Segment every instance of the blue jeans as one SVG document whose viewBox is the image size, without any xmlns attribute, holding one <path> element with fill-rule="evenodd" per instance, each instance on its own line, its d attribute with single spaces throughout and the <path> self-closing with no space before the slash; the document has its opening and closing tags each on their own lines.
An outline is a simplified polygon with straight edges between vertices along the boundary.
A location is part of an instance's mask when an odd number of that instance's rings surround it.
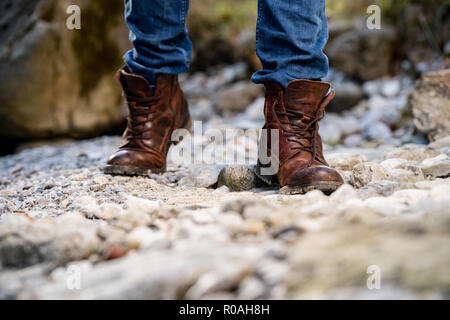
<svg viewBox="0 0 450 320">
<path fill-rule="evenodd" d="M 328 59 L 322 51 L 328 39 L 328 30 L 325 12 L 325 0 L 258 0 L 258 20 L 256 30 L 256 52 L 261 61 L 263 68 L 253 75 L 252 81 L 256 83 L 275 81 L 286 87 L 290 81 L 297 79 L 320 79 L 326 76 L 328 69 Z M 130 30 L 130 39 L 135 48 L 125 54 L 124 59 L 131 72 L 145 77 L 151 84 L 155 83 L 158 74 L 178 74 L 184 71 L 189 67 L 192 50 L 192 46 L 186 26 L 186 18 L 189 7 L 189 0 L 125 0 L 125 17 Z"/>
</svg>

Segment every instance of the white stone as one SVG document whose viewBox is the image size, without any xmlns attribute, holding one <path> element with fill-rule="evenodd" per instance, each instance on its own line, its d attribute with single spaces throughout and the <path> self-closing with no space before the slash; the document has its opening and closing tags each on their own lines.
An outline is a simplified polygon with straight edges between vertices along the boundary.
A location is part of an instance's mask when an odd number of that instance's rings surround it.
<svg viewBox="0 0 450 320">
<path fill-rule="evenodd" d="M 448 200 L 449 205 L 450 203 L 450 184 L 443 184 L 436 186 L 431 189 L 430 194 L 431 198 L 439 200 Z"/>
<path fill-rule="evenodd" d="M 358 194 L 356 190 L 350 185 L 348 184 L 344 184 L 330 196 L 330 201 L 344 202 L 354 198 L 358 198 Z"/>
<path fill-rule="evenodd" d="M 365 205 L 372 210 L 384 216 L 393 216 L 405 213 L 408 209 L 408 205 L 399 201 L 394 198 L 377 197 L 373 197 L 365 200 L 364 203 Z"/>
<path fill-rule="evenodd" d="M 101 205 L 100 204 L 99 210 L 98 210 L 94 213 L 97 218 L 105 220 L 108 220 L 116 218 L 121 214 L 123 210 L 121 206 L 113 203 L 105 203 Z"/>
<path fill-rule="evenodd" d="M 429 197 L 429 192 L 425 190 L 409 189 L 405 189 L 407 190 L 400 190 L 395 192 L 391 197 L 409 205 L 412 205 L 418 202 L 423 199 Z"/>
<path fill-rule="evenodd" d="M 440 155 L 434 158 L 426 159 L 422 162 L 422 169 L 425 175 L 430 176 L 434 178 L 441 177 L 448 177 L 450 174 L 450 159 L 447 155 L 443 154 Z"/>
<path fill-rule="evenodd" d="M 409 164 L 408 160 L 403 159 L 399 158 L 390 158 L 392 159 L 388 159 L 381 162 L 380 165 L 387 170 L 390 170 L 400 168 L 404 168 L 404 167 L 408 162 Z"/>
<path fill-rule="evenodd" d="M 359 154 L 345 153 L 341 153 L 337 152 L 335 153 L 330 153 L 325 155 L 327 161 L 331 167 L 340 170 L 348 171 L 353 169 L 353 167 L 357 165 L 368 161 L 367 156 Z"/>
<path fill-rule="evenodd" d="M 98 175 L 94 177 L 94 182 L 97 184 L 104 185 L 102 184 L 107 184 L 109 182 L 108 178 L 103 175 Z"/>
<path fill-rule="evenodd" d="M 357 188 L 360 188 L 374 181 L 383 180 L 392 180 L 392 178 L 389 174 L 382 166 L 377 163 L 373 162 L 367 162 L 355 166 L 352 171 L 351 180 L 352 185 Z"/>
<path fill-rule="evenodd" d="M 446 160 L 448 157 L 444 154 L 440 154 L 440 155 L 433 158 L 429 158 L 425 159 L 422 161 L 422 165 L 425 166 L 425 167 L 434 165 L 438 163 L 443 160 Z"/>
<path fill-rule="evenodd" d="M 380 89 L 381 94 L 385 95 L 383 96 L 391 97 L 395 96 L 399 94 L 401 89 L 401 84 L 399 80 L 395 79 L 387 80 L 387 79 L 383 81 L 381 86 Z"/>
<path fill-rule="evenodd" d="M 162 203 L 158 201 L 154 201 L 150 200 L 127 195 L 126 206 L 127 206 L 127 210 L 140 212 L 147 213 L 159 208 L 161 204 Z"/>
<path fill-rule="evenodd" d="M 133 248 L 145 248 L 158 241 L 163 241 L 165 236 L 163 232 L 153 231 L 147 227 L 141 226 L 136 228 L 126 237 L 126 241 L 128 246 Z"/>
</svg>

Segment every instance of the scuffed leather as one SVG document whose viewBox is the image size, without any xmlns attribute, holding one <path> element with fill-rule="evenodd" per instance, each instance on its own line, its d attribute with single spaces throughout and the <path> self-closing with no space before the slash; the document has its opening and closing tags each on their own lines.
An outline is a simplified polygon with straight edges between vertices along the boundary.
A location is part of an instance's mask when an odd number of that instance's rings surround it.
<svg viewBox="0 0 450 320">
<path fill-rule="evenodd" d="M 279 154 L 272 154 L 270 137 L 267 143 L 268 154 L 275 156 L 280 165 L 278 173 L 278 180 L 281 186 L 307 186 L 319 183 L 330 183 L 343 184 L 344 182 L 340 174 L 335 170 L 329 167 L 323 155 L 322 141 L 318 131 L 319 127 L 318 122 L 324 114 L 326 105 L 333 99 L 334 93 L 329 83 L 305 80 L 293 80 L 284 91 L 278 83 L 272 82 L 266 84 L 265 118 L 266 122 L 264 129 L 279 129 Z M 299 127 L 305 127 L 312 122 L 309 132 L 300 133 Z M 292 131 L 297 132 L 294 137 Z"/>
<path fill-rule="evenodd" d="M 118 77 L 127 100 L 129 112 L 127 128 L 124 133 L 121 146 L 107 161 L 107 165 L 125 166 L 145 168 L 164 168 L 168 151 L 171 144 L 171 136 L 174 130 L 185 126 L 191 121 L 186 99 L 179 85 L 176 75 L 161 74 L 158 78 L 154 91 L 145 78 L 129 73 L 126 68 L 119 70 Z M 141 103 L 150 99 L 152 103 Z"/>
</svg>

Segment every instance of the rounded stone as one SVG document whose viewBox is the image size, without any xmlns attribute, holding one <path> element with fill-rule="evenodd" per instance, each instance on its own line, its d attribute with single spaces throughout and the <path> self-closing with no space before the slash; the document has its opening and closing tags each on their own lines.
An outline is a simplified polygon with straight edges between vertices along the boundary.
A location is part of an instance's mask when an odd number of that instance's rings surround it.
<svg viewBox="0 0 450 320">
<path fill-rule="evenodd" d="M 230 166 L 223 168 L 219 175 L 218 182 L 218 187 L 227 186 L 230 191 L 248 191 L 256 187 L 256 177 L 253 171 L 250 167 L 246 166 Z"/>
</svg>

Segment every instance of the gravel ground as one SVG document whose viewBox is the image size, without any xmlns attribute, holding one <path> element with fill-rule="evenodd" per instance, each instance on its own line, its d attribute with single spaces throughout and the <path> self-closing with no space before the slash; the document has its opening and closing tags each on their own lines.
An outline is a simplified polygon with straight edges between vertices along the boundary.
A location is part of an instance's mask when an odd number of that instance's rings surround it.
<svg viewBox="0 0 450 320">
<path fill-rule="evenodd" d="M 227 168 L 228 179 L 218 179 L 219 173 L 225 164 L 202 165 L 196 155 L 175 163 L 173 149 L 167 174 L 144 177 L 115 177 L 104 175 L 101 169 L 109 155 L 119 143 L 119 137 L 104 137 L 91 140 L 64 143 L 23 150 L 17 154 L 0 158 L 0 299 L 128 299 L 237 299 L 324 298 L 338 299 L 393 298 L 450 298 L 450 135 L 427 145 L 420 137 L 413 135 L 408 123 L 394 131 L 382 117 L 399 121 L 410 90 L 404 80 L 394 80 L 388 89 L 375 82 L 364 85 L 369 97 L 350 111 L 329 115 L 323 122 L 321 131 L 325 141 L 326 159 L 345 176 L 346 184 L 329 197 L 316 190 L 303 195 L 285 196 L 279 190 L 260 187 L 247 167 L 255 159 L 256 137 L 251 137 L 226 147 L 243 150 L 244 164 Z M 233 128 L 256 129 L 260 127 L 262 102 L 260 97 L 239 114 L 213 114 L 205 124 L 203 130 Z M 214 98 L 197 94 L 194 76 L 185 86 L 196 119 L 201 119 L 202 112 Z M 207 137 L 196 142 L 184 141 L 179 148 L 192 143 L 197 147 L 209 145 L 211 141 Z"/>
</svg>

